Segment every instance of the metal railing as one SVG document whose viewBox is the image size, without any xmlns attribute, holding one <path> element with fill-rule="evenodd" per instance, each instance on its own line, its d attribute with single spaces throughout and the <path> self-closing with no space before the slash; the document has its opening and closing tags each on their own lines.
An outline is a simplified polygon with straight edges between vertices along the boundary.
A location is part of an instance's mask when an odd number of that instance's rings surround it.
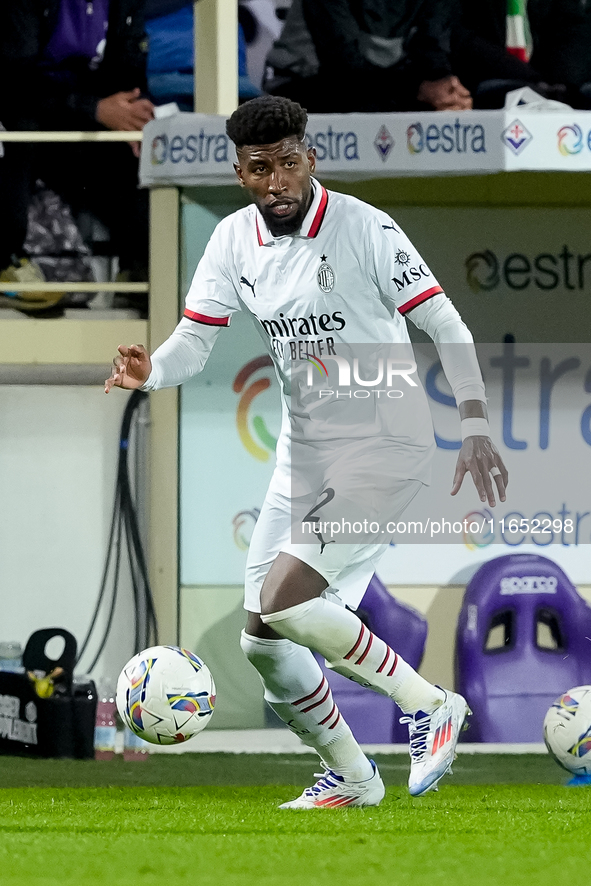
<svg viewBox="0 0 591 886">
<path fill-rule="evenodd" d="M 43 143 L 120 142 L 142 142 L 142 131 L 7 131 L 1 130 L 0 135 L 0 143 Z M 0 282 L 0 292 L 87 292 L 91 293 L 104 292 L 117 292 L 140 293 L 149 291 L 149 284 L 141 282 L 128 283 L 120 282 L 99 282 L 93 283 L 85 282 L 22 282 Z"/>
</svg>

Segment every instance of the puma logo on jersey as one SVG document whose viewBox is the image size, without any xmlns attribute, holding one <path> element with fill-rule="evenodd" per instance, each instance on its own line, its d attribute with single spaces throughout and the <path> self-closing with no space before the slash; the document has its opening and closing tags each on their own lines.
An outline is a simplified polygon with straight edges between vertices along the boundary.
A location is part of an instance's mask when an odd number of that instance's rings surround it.
<svg viewBox="0 0 591 886">
<path fill-rule="evenodd" d="M 245 285 L 249 287 L 252 291 L 253 295 L 253 297 L 257 297 L 256 296 L 255 290 L 256 278 L 252 284 L 243 276 L 240 279 L 240 283 Z"/>
<path fill-rule="evenodd" d="M 400 233 L 400 232 L 393 224 L 391 225 L 382 225 L 382 228 L 385 230 L 393 230 L 398 233 Z"/>
</svg>

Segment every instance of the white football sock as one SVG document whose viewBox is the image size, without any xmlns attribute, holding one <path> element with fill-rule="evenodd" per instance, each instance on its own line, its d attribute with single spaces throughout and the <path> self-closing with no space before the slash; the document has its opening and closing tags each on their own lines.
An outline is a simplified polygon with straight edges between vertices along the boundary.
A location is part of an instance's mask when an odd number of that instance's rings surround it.
<svg viewBox="0 0 591 886">
<path fill-rule="evenodd" d="M 392 698 L 405 713 L 414 713 L 419 710 L 429 713 L 436 709 L 446 697 L 444 691 L 428 682 L 386 644 L 368 629 L 352 611 L 319 597 L 281 611 L 261 616 L 262 620 L 283 636 L 295 642 L 320 652 L 332 668 L 359 683 Z"/>
<path fill-rule="evenodd" d="M 264 689 L 265 700 L 290 729 L 307 745 L 315 749 L 328 768 L 350 781 L 363 781 L 373 776 L 372 765 L 362 751 L 335 704 L 326 678 L 311 651 L 286 639 L 278 640 L 256 638 L 243 631 L 241 635 L 241 646 L 246 656 L 259 673 Z"/>
</svg>

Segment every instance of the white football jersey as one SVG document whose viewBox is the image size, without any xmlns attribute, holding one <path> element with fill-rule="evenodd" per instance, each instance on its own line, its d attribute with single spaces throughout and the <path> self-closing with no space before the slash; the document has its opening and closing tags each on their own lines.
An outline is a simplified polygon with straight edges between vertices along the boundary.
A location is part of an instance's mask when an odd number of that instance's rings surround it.
<svg viewBox="0 0 591 886">
<path fill-rule="evenodd" d="M 313 179 L 313 201 L 298 233 L 274 238 L 259 211 L 253 204 L 223 219 L 215 229 L 195 273 L 187 298 L 184 317 L 197 323 L 220 327 L 229 326 L 234 311 L 247 311 L 255 323 L 276 366 L 284 398 L 284 420 L 277 452 L 278 464 L 289 465 L 289 367 L 293 360 L 320 359 L 333 355 L 338 344 L 397 343 L 411 347 L 404 313 L 443 291 L 424 260 L 396 223 L 385 213 L 349 195 L 330 192 Z M 428 482 L 430 458 L 434 447 L 433 432 L 427 401 L 424 393 L 405 428 L 400 428 L 399 476 Z"/>
</svg>

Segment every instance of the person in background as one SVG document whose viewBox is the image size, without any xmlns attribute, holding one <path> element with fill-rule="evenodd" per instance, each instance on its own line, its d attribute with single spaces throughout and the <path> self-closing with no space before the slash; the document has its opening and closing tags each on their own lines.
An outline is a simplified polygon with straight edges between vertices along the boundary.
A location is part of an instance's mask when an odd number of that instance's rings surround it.
<svg viewBox="0 0 591 886">
<path fill-rule="evenodd" d="M 454 5 L 451 47 L 453 68 L 473 94 L 475 108 L 502 108 L 507 91 L 528 85 L 545 97 L 563 101 L 577 108 L 591 108 L 591 3 L 585 0 L 505 0 L 452 0 Z"/>
<path fill-rule="evenodd" d="M 446 0 L 294 0 L 280 38 L 267 59 L 274 73 L 266 85 L 268 91 L 297 100 L 313 112 L 349 112 L 398 111 L 421 109 L 463 110 L 472 108 L 471 96 L 452 68 L 450 57 L 450 3 Z"/>
<path fill-rule="evenodd" d="M 21 0 L 17 3 L 3 3 L 0 10 L 0 121 L 7 130 L 141 130 L 153 116 L 153 106 L 146 94 L 146 46 L 143 15 L 144 0 Z M 29 203 L 38 178 L 63 197 L 75 212 L 82 208 L 91 210 L 108 229 L 115 254 L 119 256 L 120 268 L 130 280 L 146 279 L 148 263 L 148 194 L 137 188 L 139 145 L 123 143 L 93 144 L 40 143 L 36 144 L 6 144 L 0 164 L 0 270 L 6 279 L 16 279 L 27 258 L 23 255 Z"/>
</svg>

